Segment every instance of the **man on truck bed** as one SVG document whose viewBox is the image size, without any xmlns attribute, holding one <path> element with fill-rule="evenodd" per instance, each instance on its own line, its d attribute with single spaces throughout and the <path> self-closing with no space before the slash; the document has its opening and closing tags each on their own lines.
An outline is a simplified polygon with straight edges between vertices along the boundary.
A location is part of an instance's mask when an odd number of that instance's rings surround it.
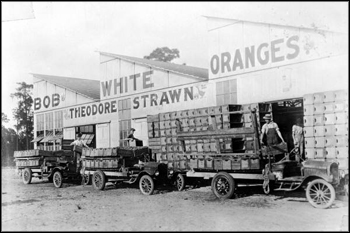
<svg viewBox="0 0 350 233">
<path fill-rule="evenodd" d="M 277 124 L 271 120 L 271 116 L 270 114 L 266 114 L 263 118 L 264 119 L 266 123 L 263 125 L 261 134 L 260 139 L 262 146 L 264 143 L 264 136 L 266 136 L 266 142 L 267 146 L 270 146 L 275 145 L 279 143 L 278 138 L 279 137 L 284 143 L 284 140 L 279 130 L 279 128 Z"/>
<path fill-rule="evenodd" d="M 81 146 L 81 147 L 85 146 L 85 147 L 89 148 L 84 141 L 81 140 L 82 135 L 83 134 L 79 133 L 76 140 L 71 143 L 70 145 Z"/>
<path fill-rule="evenodd" d="M 138 140 L 138 139 L 134 137 L 134 132 L 137 131 L 133 128 L 131 128 L 130 131 L 130 133 L 127 138 L 134 139 L 134 140 Z"/>
</svg>

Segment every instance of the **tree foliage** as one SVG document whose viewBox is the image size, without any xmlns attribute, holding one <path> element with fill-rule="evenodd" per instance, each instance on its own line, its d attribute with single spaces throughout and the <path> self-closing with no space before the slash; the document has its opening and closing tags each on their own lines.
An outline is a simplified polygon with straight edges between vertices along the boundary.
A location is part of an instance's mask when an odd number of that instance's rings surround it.
<svg viewBox="0 0 350 233">
<path fill-rule="evenodd" d="M 17 145 L 17 135 L 15 131 L 11 128 L 6 128 L 3 124 L 3 123 L 7 123 L 9 120 L 6 114 L 2 113 L 2 128 L 1 147 L 1 162 L 2 166 L 12 166 L 14 165 L 13 156 L 15 149 L 16 151 Z"/>
<path fill-rule="evenodd" d="M 152 52 L 149 56 L 144 56 L 145 59 L 153 60 L 157 61 L 170 62 L 175 59 L 180 57 L 179 50 L 177 49 L 170 49 L 167 47 L 163 47 L 161 48 L 157 48 L 154 50 Z"/>
<path fill-rule="evenodd" d="M 19 139 L 18 150 L 32 149 L 33 147 L 30 142 L 33 138 L 33 132 L 34 128 L 33 119 L 33 109 L 32 111 L 33 100 L 31 96 L 32 94 L 33 85 L 24 83 L 26 82 L 22 82 L 20 83 L 16 83 L 20 86 L 16 90 L 16 92 L 11 94 L 11 97 L 18 99 L 17 107 L 13 111 L 13 116 L 17 122 L 16 127 Z"/>
</svg>

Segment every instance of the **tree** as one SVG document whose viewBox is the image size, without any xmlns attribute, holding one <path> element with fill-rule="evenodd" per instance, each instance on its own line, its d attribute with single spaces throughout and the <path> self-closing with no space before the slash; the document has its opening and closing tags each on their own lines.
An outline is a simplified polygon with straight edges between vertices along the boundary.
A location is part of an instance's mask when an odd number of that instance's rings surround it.
<svg viewBox="0 0 350 233">
<path fill-rule="evenodd" d="M 3 124 L 3 123 L 7 123 L 9 120 L 6 114 L 2 113 L 2 129 L 1 148 L 1 162 L 2 166 L 14 166 L 13 155 L 17 145 L 17 136 L 16 132 L 12 129 L 11 128 L 7 129 Z"/>
<path fill-rule="evenodd" d="M 154 50 L 152 52 L 149 56 L 144 56 L 145 59 L 153 60 L 157 61 L 170 62 L 175 59 L 180 57 L 178 49 L 170 49 L 167 47 L 163 47 L 161 48 L 157 48 Z"/>
<path fill-rule="evenodd" d="M 3 124 L 4 123 L 6 123 L 10 120 L 8 119 L 6 114 L 2 113 L 2 131 L 1 146 L 1 152 L 3 156 L 4 153 L 6 148 L 7 134 L 7 129 Z"/>
<path fill-rule="evenodd" d="M 13 113 L 14 117 L 17 121 L 16 130 L 17 128 L 17 134 L 19 138 L 18 150 L 28 149 L 32 149 L 30 142 L 33 138 L 33 129 L 34 131 L 33 122 L 33 114 L 32 108 L 33 100 L 31 96 L 32 94 L 33 85 L 24 83 L 26 82 L 22 82 L 20 83 L 16 83 L 20 86 L 15 90 L 18 92 L 11 94 L 12 99 L 14 97 L 18 99 L 17 108 L 13 109 Z"/>
</svg>

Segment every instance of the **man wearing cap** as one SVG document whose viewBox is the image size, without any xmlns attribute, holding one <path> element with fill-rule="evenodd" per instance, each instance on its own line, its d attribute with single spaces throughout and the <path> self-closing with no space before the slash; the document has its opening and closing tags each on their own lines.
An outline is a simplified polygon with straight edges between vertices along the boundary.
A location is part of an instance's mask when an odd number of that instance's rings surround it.
<svg viewBox="0 0 350 233">
<path fill-rule="evenodd" d="M 264 119 L 266 123 L 263 125 L 261 135 L 261 139 L 260 137 L 261 144 L 264 144 L 263 139 L 264 135 L 266 135 L 266 140 L 267 146 L 275 145 L 279 143 L 278 140 L 278 136 L 284 143 L 284 139 L 283 139 L 278 126 L 276 123 L 271 120 L 271 116 L 270 114 L 266 114 L 263 118 Z"/>
<path fill-rule="evenodd" d="M 76 140 L 71 143 L 70 145 L 81 146 L 81 147 L 85 146 L 85 147 L 89 148 L 84 141 L 81 140 L 82 135 L 83 134 L 79 133 Z"/>
<path fill-rule="evenodd" d="M 138 139 L 134 137 L 134 132 L 137 131 L 133 128 L 131 128 L 130 131 L 130 133 L 127 138 L 130 138 L 134 140 L 138 140 Z"/>
<path fill-rule="evenodd" d="M 83 146 L 90 149 L 86 144 L 85 142 L 81 140 L 82 134 L 83 133 L 79 133 L 76 140 L 71 143 L 70 145 L 74 145 L 74 147 L 77 146 L 83 147 Z M 77 156 L 75 161 L 77 161 L 77 167 L 77 171 L 79 171 L 81 166 L 81 154 L 79 153 L 73 153 Z"/>
</svg>

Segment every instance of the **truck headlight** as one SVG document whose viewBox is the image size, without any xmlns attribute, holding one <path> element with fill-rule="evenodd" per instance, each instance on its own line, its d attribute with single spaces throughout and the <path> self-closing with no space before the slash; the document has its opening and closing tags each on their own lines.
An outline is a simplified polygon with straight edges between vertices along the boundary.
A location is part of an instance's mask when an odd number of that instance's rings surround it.
<svg viewBox="0 0 350 233">
<path fill-rule="evenodd" d="M 155 174 L 155 176 L 158 176 L 159 175 L 159 171 L 156 171 Z"/>
</svg>

